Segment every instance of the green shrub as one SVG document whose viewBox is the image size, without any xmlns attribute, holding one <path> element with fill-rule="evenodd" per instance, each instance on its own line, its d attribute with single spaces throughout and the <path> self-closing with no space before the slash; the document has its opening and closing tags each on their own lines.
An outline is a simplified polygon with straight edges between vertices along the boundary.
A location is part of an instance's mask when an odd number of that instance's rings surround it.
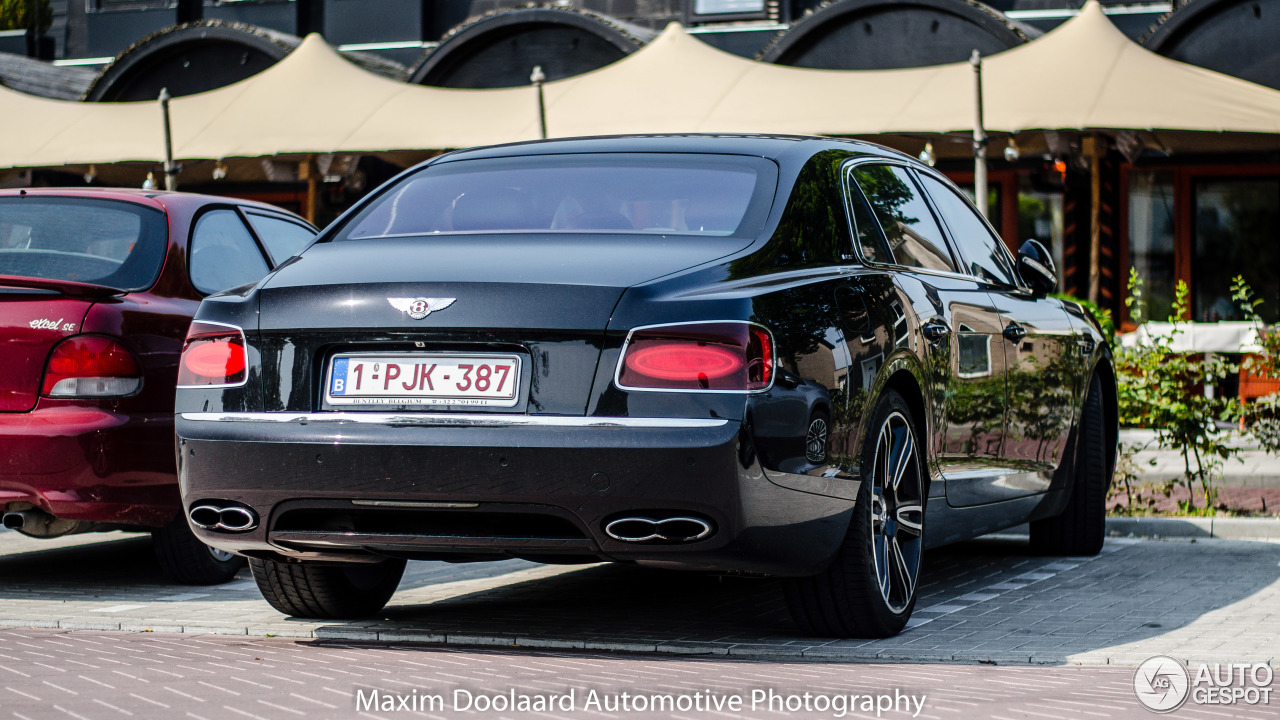
<svg viewBox="0 0 1280 720">
<path fill-rule="evenodd" d="M 0 0 L 0 30 L 22 30 L 27 29 L 29 22 L 29 13 L 32 0 Z M 52 12 L 50 0 L 37 0 L 39 19 L 39 28 L 41 33 L 47 31 L 52 22 Z"/>
</svg>

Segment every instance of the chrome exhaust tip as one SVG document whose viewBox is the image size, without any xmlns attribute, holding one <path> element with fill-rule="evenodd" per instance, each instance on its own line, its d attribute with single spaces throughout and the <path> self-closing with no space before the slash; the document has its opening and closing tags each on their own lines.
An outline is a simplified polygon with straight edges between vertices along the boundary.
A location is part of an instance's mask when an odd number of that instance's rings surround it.
<svg viewBox="0 0 1280 720">
<path fill-rule="evenodd" d="M 233 532 L 243 532 L 251 530 L 257 526 L 257 519 L 255 514 L 247 508 L 240 506 L 231 506 L 222 509 L 219 515 L 219 528 Z"/>
<path fill-rule="evenodd" d="M 26 518 L 23 512 L 20 511 L 16 512 L 5 512 L 1 521 L 4 528 L 15 530 L 21 530 L 26 523 Z"/>
<path fill-rule="evenodd" d="M 204 530 L 218 530 L 230 532 L 247 532 L 257 527 L 258 523 L 257 514 L 245 506 L 229 504 L 224 506 L 215 503 L 213 501 L 193 507 L 189 512 L 188 516 L 192 524 Z"/>
<path fill-rule="evenodd" d="M 678 543 L 691 542 L 703 539 L 711 535 L 713 530 L 709 523 L 699 518 L 680 516 L 662 518 L 636 517 L 625 517 L 616 519 L 606 524 L 605 531 L 611 538 L 625 542 L 657 542 Z"/>
<path fill-rule="evenodd" d="M 217 529 L 220 522 L 221 509 L 211 505 L 202 505 L 193 508 L 189 513 L 189 517 L 192 523 L 198 527 L 207 530 Z"/>
</svg>

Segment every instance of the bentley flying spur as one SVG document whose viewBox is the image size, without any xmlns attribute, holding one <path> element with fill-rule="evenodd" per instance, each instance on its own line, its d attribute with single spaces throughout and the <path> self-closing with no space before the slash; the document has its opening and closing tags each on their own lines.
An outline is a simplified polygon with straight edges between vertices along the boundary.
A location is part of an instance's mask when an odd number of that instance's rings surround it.
<svg viewBox="0 0 1280 720">
<path fill-rule="evenodd" d="M 611 561 L 674 569 L 781 578 L 796 622 L 810 634 L 883 637 L 902 630 L 915 606 L 923 550 L 1030 522 L 1032 545 L 1050 554 L 1096 554 L 1103 541 L 1104 498 L 1114 462 L 1117 431 L 1113 363 L 1095 320 L 1077 304 L 1048 297 L 1056 282 L 1052 256 L 1034 240 L 1013 255 L 958 188 L 928 166 L 877 145 L 839 139 L 745 136 L 643 136 L 545 141 L 453 152 L 411 169 L 373 193 L 261 282 L 206 298 L 182 352 L 176 407 L 180 481 L 185 512 L 199 539 L 247 558 L 264 598 L 283 613 L 317 619 L 376 613 L 391 598 L 408 559 L 479 561 L 514 557 L 547 563 Z"/>
</svg>

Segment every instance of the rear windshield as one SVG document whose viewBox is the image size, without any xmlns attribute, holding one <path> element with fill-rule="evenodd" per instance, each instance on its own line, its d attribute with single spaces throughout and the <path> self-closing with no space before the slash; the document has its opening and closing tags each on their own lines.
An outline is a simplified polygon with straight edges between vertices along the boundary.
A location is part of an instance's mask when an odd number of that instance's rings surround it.
<svg viewBox="0 0 1280 720">
<path fill-rule="evenodd" d="M 404 179 L 382 194 L 338 231 L 335 240 L 473 232 L 586 232 L 738 236 L 753 233 L 763 223 L 776 182 L 776 167 L 768 160 L 740 156 L 635 154 L 537 156 L 449 162 L 427 167 Z"/>
<path fill-rule="evenodd" d="M 84 198 L 26 197 L 0 197 L 0 275 L 73 281 L 132 291 L 149 288 L 158 276 L 167 246 L 166 218 L 160 211 L 126 202 Z"/>
</svg>

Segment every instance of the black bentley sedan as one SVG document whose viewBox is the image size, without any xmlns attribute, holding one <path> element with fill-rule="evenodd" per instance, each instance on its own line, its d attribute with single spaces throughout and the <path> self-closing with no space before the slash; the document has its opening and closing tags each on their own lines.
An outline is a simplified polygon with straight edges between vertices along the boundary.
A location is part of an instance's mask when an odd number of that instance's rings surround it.
<svg viewBox="0 0 1280 720">
<path fill-rule="evenodd" d="M 1078 305 L 1046 297 L 1055 285 L 1052 256 L 1032 240 L 1014 257 L 959 190 L 931 168 L 876 145 L 836 139 L 744 136 L 645 136 L 546 141 L 459 151 L 436 158 L 397 177 L 336 221 L 310 247 L 255 285 L 205 299 L 187 337 L 175 410 L 184 509 L 198 537 L 213 547 L 246 556 L 267 602 L 288 615 L 332 619 L 372 614 L 390 599 L 408 559 L 475 561 L 517 557 L 546 563 L 613 562 L 784 578 L 794 618 L 808 632 L 829 636 L 888 636 L 903 629 L 915 604 L 923 549 L 1030 522 L 1032 544 L 1048 554 L 1093 554 L 1103 542 L 1104 497 L 1115 459 L 1117 424 L 1113 362 L 1093 321 Z"/>
</svg>

